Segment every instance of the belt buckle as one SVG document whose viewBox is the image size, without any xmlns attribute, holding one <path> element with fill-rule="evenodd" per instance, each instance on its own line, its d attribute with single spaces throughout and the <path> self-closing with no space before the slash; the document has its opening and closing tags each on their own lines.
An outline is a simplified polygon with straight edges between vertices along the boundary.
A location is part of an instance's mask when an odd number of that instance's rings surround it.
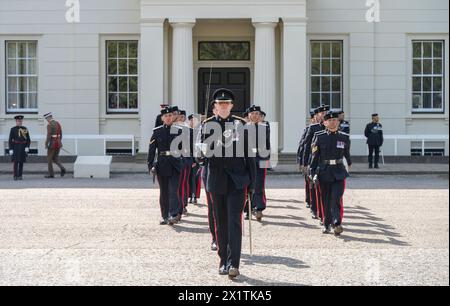
<svg viewBox="0 0 450 306">
<path fill-rule="evenodd" d="M 331 165 L 337 165 L 337 161 L 335 160 L 330 160 L 329 163 Z"/>
</svg>

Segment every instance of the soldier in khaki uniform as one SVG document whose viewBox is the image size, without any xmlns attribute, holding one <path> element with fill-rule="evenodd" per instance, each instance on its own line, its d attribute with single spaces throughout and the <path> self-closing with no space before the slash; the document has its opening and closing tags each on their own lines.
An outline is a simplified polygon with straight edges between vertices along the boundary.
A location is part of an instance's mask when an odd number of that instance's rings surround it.
<svg viewBox="0 0 450 306">
<path fill-rule="evenodd" d="M 61 178 L 66 174 L 66 170 L 64 166 L 60 163 L 59 158 L 60 151 L 62 147 L 62 128 L 59 122 L 53 119 L 52 113 L 48 113 L 43 116 L 48 121 L 47 132 L 47 136 L 45 144 L 47 149 L 48 171 L 48 175 L 44 177 L 49 179 L 54 178 L 53 162 L 60 168 L 61 172 Z"/>
</svg>

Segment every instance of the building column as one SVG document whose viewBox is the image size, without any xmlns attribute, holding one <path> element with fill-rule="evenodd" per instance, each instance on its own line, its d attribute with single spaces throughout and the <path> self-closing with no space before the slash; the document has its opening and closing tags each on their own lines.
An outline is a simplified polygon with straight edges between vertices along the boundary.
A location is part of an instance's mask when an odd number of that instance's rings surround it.
<svg viewBox="0 0 450 306">
<path fill-rule="evenodd" d="M 184 20 L 170 20 L 170 23 L 173 29 L 172 38 L 173 36 L 172 51 L 172 100 L 170 101 L 172 105 L 176 105 L 181 109 L 187 111 L 188 115 L 195 111 L 194 94 L 194 82 L 193 59 L 193 28 L 195 24 L 195 19 L 186 19 Z"/>
<path fill-rule="evenodd" d="M 255 30 L 255 57 L 254 80 L 253 104 L 260 106 L 267 114 L 267 120 L 273 122 L 278 120 L 277 112 L 276 89 L 276 48 L 275 29 L 279 23 L 277 18 L 263 20 L 255 19 L 252 20 Z"/>
<path fill-rule="evenodd" d="M 139 98 L 140 104 L 140 129 L 139 152 L 141 154 L 148 153 L 149 141 L 152 136 L 155 120 L 160 111 L 159 105 L 163 103 L 164 95 L 164 19 L 141 20 L 140 58 L 140 94 Z"/>
<path fill-rule="evenodd" d="M 306 22 L 306 18 L 289 18 L 283 19 L 282 50 L 282 78 L 283 82 L 282 87 L 282 113 L 281 124 L 283 139 L 283 153 L 293 153 L 297 152 L 299 140 L 306 124 L 306 112 L 308 103 L 307 86 L 307 53 Z"/>
</svg>

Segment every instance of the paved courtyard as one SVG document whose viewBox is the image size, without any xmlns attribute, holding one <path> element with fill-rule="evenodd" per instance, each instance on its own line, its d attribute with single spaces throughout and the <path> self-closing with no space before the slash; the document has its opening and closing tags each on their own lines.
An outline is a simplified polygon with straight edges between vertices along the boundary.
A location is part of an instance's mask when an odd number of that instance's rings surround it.
<svg viewBox="0 0 450 306">
<path fill-rule="evenodd" d="M 140 175 L 116 175 L 110 180 L 76 180 L 69 178 L 45 181 L 39 176 L 30 176 L 21 182 L 12 182 L 9 176 L 0 175 L 0 285 L 445 285 L 449 286 L 449 193 L 447 176 L 355 176 L 348 180 L 345 198 L 345 232 L 340 239 L 322 235 L 317 222 L 311 219 L 305 206 L 302 177 L 298 176 L 271 176 L 268 182 L 269 205 L 262 223 L 253 223 L 254 255 L 249 255 L 248 222 L 245 223 L 241 277 L 234 282 L 217 274 L 218 263 L 217 255 L 209 250 L 210 240 L 207 223 L 207 210 L 205 204 L 189 207 L 190 216 L 173 228 L 159 225 L 158 191 L 148 176 Z"/>
</svg>

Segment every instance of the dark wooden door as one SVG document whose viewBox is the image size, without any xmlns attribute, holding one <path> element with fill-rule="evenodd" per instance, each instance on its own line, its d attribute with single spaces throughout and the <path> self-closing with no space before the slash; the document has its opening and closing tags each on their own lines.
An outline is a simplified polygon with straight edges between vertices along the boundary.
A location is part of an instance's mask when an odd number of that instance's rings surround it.
<svg viewBox="0 0 450 306">
<path fill-rule="evenodd" d="M 236 115 L 241 116 L 250 105 L 251 98 L 250 95 L 250 69 L 246 68 L 213 68 L 212 70 L 209 68 L 200 68 L 198 74 L 198 112 L 204 115 L 205 109 L 205 103 L 207 95 L 208 85 L 211 79 L 208 105 L 212 98 L 214 91 L 220 88 L 226 88 L 234 92 L 235 98 L 234 106 L 232 113 Z"/>
</svg>

